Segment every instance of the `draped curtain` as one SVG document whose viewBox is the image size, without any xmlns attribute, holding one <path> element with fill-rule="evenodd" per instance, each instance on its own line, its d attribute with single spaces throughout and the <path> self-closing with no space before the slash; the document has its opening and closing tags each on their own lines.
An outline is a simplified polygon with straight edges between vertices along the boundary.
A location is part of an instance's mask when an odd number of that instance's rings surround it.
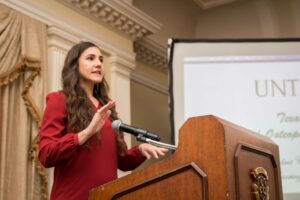
<svg viewBox="0 0 300 200">
<path fill-rule="evenodd" d="M 5 6 L 0 3 L 0 200 L 8 200 L 12 199 L 16 200 L 47 199 L 47 172 L 40 164 L 37 158 L 37 150 L 38 134 L 44 103 L 44 98 L 46 90 L 47 36 L 47 28 L 44 24 Z"/>
</svg>

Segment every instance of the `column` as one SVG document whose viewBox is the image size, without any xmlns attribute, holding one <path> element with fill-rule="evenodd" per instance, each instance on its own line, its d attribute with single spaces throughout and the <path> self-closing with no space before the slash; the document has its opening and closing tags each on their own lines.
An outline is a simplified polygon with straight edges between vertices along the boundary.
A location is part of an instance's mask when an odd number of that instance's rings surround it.
<svg viewBox="0 0 300 200">
<path fill-rule="evenodd" d="M 116 101 L 116 108 L 120 118 L 124 123 L 129 124 L 131 123 L 131 115 L 130 82 L 130 75 L 131 71 L 135 68 L 134 60 L 127 60 L 123 58 L 114 55 L 109 57 L 108 62 L 109 66 L 106 67 L 110 74 L 110 97 Z M 129 134 L 125 134 L 125 140 L 129 148 L 131 147 L 131 137 Z M 118 171 L 119 177 L 128 174 L 120 171 Z"/>
</svg>

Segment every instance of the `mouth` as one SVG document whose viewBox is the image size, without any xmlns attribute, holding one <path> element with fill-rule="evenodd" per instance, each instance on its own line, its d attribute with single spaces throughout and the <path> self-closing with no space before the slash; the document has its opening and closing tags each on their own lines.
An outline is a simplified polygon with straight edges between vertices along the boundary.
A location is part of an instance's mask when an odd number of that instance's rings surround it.
<svg viewBox="0 0 300 200">
<path fill-rule="evenodd" d="M 101 75 L 102 74 L 101 71 L 93 71 L 92 74 L 97 74 Z"/>
</svg>

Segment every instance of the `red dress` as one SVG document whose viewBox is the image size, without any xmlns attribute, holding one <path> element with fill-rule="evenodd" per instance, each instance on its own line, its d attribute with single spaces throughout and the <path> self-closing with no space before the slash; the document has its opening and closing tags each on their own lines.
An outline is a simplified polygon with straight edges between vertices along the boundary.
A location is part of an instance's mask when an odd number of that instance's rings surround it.
<svg viewBox="0 0 300 200">
<path fill-rule="evenodd" d="M 134 169 L 146 159 L 140 152 L 136 146 L 128 151 L 127 155 L 122 157 L 117 155 L 117 150 L 116 137 L 115 133 L 111 127 L 111 121 L 107 120 L 104 126 L 101 130 L 101 140 L 97 139 L 96 134 L 90 139 L 90 147 L 82 146 L 78 144 L 78 136 L 76 132 L 72 132 L 68 129 L 67 114 L 65 102 L 65 95 L 61 92 L 54 92 L 47 95 L 46 99 L 47 103 L 43 118 L 40 132 L 39 153 L 39 158 L 42 164 L 46 167 L 55 167 L 54 176 L 54 181 L 51 193 L 51 200 L 84 200 L 88 199 L 88 192 L 94 187 L 108 182 L 117 178 L 117 168 L 125 171 Z"/>
</svg>

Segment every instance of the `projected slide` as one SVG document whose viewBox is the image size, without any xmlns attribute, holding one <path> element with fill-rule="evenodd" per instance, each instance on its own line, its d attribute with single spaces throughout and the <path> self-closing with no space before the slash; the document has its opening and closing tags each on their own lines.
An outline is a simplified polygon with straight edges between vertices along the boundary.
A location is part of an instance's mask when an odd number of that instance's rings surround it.
<svg viewBox="0 0 300 200">
<path fill-rule="evenodd" d="M 171 73 L 171 88 L 173 111 L 172 117 L 176 144 L 178 129 L 185 120 L 193 116 L 214 115 L 266 136 L 270 138 L 279 145 L 282 182 L 285 199 L 293 199 L 299 197 L 300 189 L 300 40 L 277 40 L 209 41 L 197 41 L 179 42 L 174 45 Z"/>
</svg>

